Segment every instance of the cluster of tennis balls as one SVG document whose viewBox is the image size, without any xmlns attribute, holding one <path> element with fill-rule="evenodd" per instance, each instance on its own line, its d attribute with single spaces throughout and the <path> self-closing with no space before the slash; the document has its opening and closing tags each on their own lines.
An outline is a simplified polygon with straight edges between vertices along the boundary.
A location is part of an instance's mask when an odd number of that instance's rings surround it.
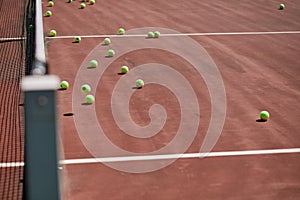
<svg viewBox="0 0 300 200">
<path fill-rule="evenodd" d="M 95 60 L 91 60 L 89 64 L 89 67 L 92 68 L 96 68 L 98 66 L 98 62 Z M 129 72 L 129 68 L 126 66 L 122 66 L 120 69 L 121 73 L 124 74 L 128 73 Z M 111 57 L 115 56 L 115 51 L 111 49 L 109 49 L 107 53 L 108 58 L 109 57 Z M 136 86 L 139 87 L 139 88 L 144 86 L 144 82 L 140 79 L 136 81 Z M 110 38 L 105 38 L 103 41 L 103 42 L 105 45 L 109 45 L 111 42 Z M 122 32 L 124 32 L 126 31 L 122 28 L 123 29 Z"/>
<path fill-rule="evenodd" d="M 93 5 L 97 2 L 94 0 L 81 0 L 82 4 L 81 2 L 80 7 L 82 9 L 86 8 L 86 6 L 85 2 L 90 2 L 90 5 Z M 71 3 L 73 2 L 73 0 L 69 0 L 66 2 Z"/>
<path fill-rule="evenodd" d="M 89 2 L 91 6 L 95 4 L 95 0 L 81 0 L 82 3 L 80 4 L 80 8 L 83 9 L 86 7 L 86 4 L 82 2 Z M 57 34 L 58 33 L 54 30 L 50 30 L 49 36 L 51 37 L 55 37 Z M 75 43 L 79 43 L 81 41 L 81 37 L 77 36 L 76 37 L 75 35 L 74 40 Z M 48 11 L 45 12 L 45 16 L 48 17 L 52 16 L 52 12 L 48 10 Z M 51 0 L 48 3 L 48 7 L 52 7 L 54 6 L 54 2 Z M 69 0 L 66 2 L 71 3 L 73 2 L 73 0 Z"/>
<path fill-rule="evenodd" d="M 93 104 L 95 100 L 95 97 L 91 94 L 87 94 L 89 93 L 91 92 L 91 87 L 87 84 L 85 84 L 81 86 L 81 91 L 85 94 L 86 94 L 85 100 L 87 104 Z M 269 119 L 270 115 L 268 111 L 261 111 L 259 115 L 260 115 L 260 120 L 262 121 L 266 121 Z M 143 80 L 142 79 L 138 79 L 135 83 L 137 88 L 142 88 L 144 85 L 145 84 Z M 89 67 L 92 68 L 96 68 L 98 65 L 98 61 L 96 60 L 91 60 L 89 64 Z M 126 66 L 122 66 L 120 70 L 122 74 L 126 74 L 129 72 L 129 68 Z M 62 81 L 61 83 L 61 87 L 62 89 L 66 89 L 69 87 L 69 83 L 66 81 Z M 115 55 L 115 51 L 111 49 L 109 49 L 108 52 L 108 56 L 111 57 Z M 110 38 L 105 38 L 103 42 L 105 45 L 109 45 L 111 42 Z M 156 37 L 155 34 L 153 32 L 148 32 L 148 37 L 153 38 L 151 37 Z M 120 33 L 118 34 L 125 34 L 125 30 L 122 28 L 120 28 L 118 32 Z M 80 37 L 75 37 L 75 41 L 80 41 Z M 159 37 L 159 31 L 158 33 L 155 33 L 158 35 L 157 37 Z M 51 30 L 55 32 L 52 32 L 56 34 L 57 33 L 53 30 Z"/>
<path fill-rule="evenodd" d="M 86 84 L 83 84 L 81 87 L 82 94 L 83 93 L 88 95 L 86 95 L 85 99 L 86 103 L 90 104 L 94 103 L 95 99 L 95 98 L 93 95 L 89 94 L 91 92 L 91 88 L 90 85 Z M 260 120 L 263 121 L 267 121 L 270 117 L 270 115 L 268 111 L 261 111 L 259 115 L 260 115 Z M 138 79 L 137 81 L 136 79 L 136 86 L 137 88 L 141 88 L 144 86 L 144 82 L 142 79 Z M 69 83 L 66 81 L 62 81 L 60 85 L 61 89 L 66 89 L 69 87 Z M 126 73 L 129 71 L 127 66 L 122 66 L 121 68 L 121 72 L 125 74 Z M 90 63 L 91 66 L 96 66 L 98 65 L 97 61 L 93 60 Z"/>
<path fill-rule="evenodd" d="M 82 3 L 80 4 L 80 8 L 83 9 L 87 6 L 86 5 L 84 2 L 90 2 L 90 5 L 94 5 L 95 4 L 95 0 L 81 0 Z M 72 0 L 68 0 L 71 1 L 71 2 L 68 3 L 71 3 L 72 1 Z"/>
<path fill-rule="evenodd" d="M 93 104 L 95 101 L 95 97 L 91 94 L 87 94 L 91 92 L 91 86 L 87 84 L 83 84 L 81 87 L 81 92 L 85 94 L 86 94 L 85 99 L 86 103 L 89 104 Z M 135 83 L 136 87 L 138 88 L 142 88 L 145 84 L 143 80 L 141 79 L 137 79 Z M 147 36 L 152 38 L 154 37 L 158 38 L 161 34 L 157 31 L 153 32 L 149 32 Z M 98 61 L 96 60 L 91 60 L 89 64 L 89 68 L 94 68 L 98 67 Z M 120 70 L 122 74 L 126 74 L 129 72 L 129 68 L 126 66 L 121 66 Z M 66 81 L 62 81 L 60 87 L 61 85 L 61 89 L 68 89 L 70 84 Z M 264 110 L 260 115 L 262 120 L 267 120 L 269 116 L 268 114 L 267 116 Z M 107 53 L 108 56 L 111 57 L 115 56 L 115 51 L 111 49 L 109 49 Z M 105 38 L 102 42 L 106 45 L 112 44 L 110 38 Z M 124 28 L 120 28 L 117 32 L 121 35 L 125 34 L 125 30 Z M 74 38 L 74 42 L 80 42 L 81 40 L 80 36 L 75 36 Z M 55 30 L 51 30 L 50 32 L 50 36 L 56 36 L 56 32 Z"/>
<path fill-rule="evenodd" d="M 86 103 L 90 104 L 94 103 L 95 99 L 95 97 L 91 94 L 87 94 L 90 93 L 91 91 L 91 87 L 87 84 L 83 84 L 81 87 L 82 94 L 83 93 L 88 95 L 85 96 L 85 99 Z"/>
<path fill-rule="evenodd" d="M 74 43 L 78 43 L 81 42 L 81 37 L 79 36 L 75 36 L 73 40 Z M 50 30 L 49 35 L 51 37 L 55 37 L 57 34 L 58 33 L 54 30 Z M 111 57 L 113 57 L 115 54 L 114 50 L 109 50 L 108 52 L 108 56 Z M 108 45 L 112 42 L 111 41 L 109 38 L 105 38 L 104 40 L 104 44 L 107 45 Z M 118 31 L 119 34 L 121 35 L 125 34 L 125 30 L 124 28 L 120 28 Z M 91 3 L 91 0 L 90 1 Z"/>
<path fill-rule="evenodd" d="M 160 36 L 160 32 L 159 31 L 155 31 L 155 32 L 150 31 L 149 33 L 148 31 L 147 37 L 150 38 L 158 38 Z"/>
<path fill-rule="evenodd" d="M 86 103 L 90 104 L 94 103 L 95 99 L 95 97 L 91 94 L 87 94 L 91 92 L 91 87 L 87 84 L 83 84 L 81 87 L 81 89 L 82 93 L 86 94 L 85 99 Z M 64 80 L 65 81 L 62 81 L 60 85 L 61 89 L 64 89 L 65 90 L 69 88 L 69 84 L 68 82 Z"/>
<path fill-rule="evenodd" d="M 140 79 L 136 80 L 136 84 L 135 82 L 137 88 L 142 88 L 144 85 L 144 81 Z M 121 66 L 120 70 L 122 74 L 127 74 L 129 72 L 129 68 L 126 66 Z M 110 57 L 116 56 L 115 55 L 115 51 L 111 49 L 110 48 L 107 52 L 107 56 Z M 104 45 L 109 45 L 111 42 L 110 38 L 105 38 L 103 41 Z M 118 31 L 119 34 L 121 35 L 125 34 L 125 30 L 124 28 L 120 28 Z M 94 63 L 94 61 L 93 59 L 90 63 L 90 67 L 92 67 Z"/>
<path fill-rule="evenodd" d="M 56 30 L 50 30 L 49 35 L 51 37 L 55 37 L 57 34 Z M 79 36 L 75 36 L 74 39 L 74 43 L 79 43 L 81 41 L 81 37 Z"/>
<path fill-rule="evenodd" d="M 48 17 L 52 16 L 52 12 L 48 10 L 48 11 L 45 12 L 45 16 Z M 48 2 L 48 7 L 53 7 L 54 6 L 54 2 L 51 0 Z"/>
</svg>

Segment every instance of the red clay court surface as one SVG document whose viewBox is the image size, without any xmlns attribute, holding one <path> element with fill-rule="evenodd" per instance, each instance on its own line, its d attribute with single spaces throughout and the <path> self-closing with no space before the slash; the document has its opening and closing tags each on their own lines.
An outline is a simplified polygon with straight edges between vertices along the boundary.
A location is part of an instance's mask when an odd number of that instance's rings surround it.
<svg viewBox="0 0 300 200">
<path fill-rule="evenodd" d="M 195 35 L 191 37 L 205 48 L 217 66 L 222 76 L 226 93 L 227 110 L 225 123 L 221 136 L 212 151 L 218 152 L 299 148 L 300 144 L 300 104 L 300 66 L 300 33 L 282 33 L 278 34 L 224 35 L 210 36 Z M 101 163 L 81 163 L 64 165 L 62 172 L 63 198 L 76 200 L 83 199 L 233 199 L 300 199 L 300 153 L 280 154 L 198 158 L 179 159 L 167 167 L 153 172 L 137 174 L 123 172 L 112 169 Z M 53 16 L 44 18 L 44 29 L 46 36 L 51 29 L 55 29 L 59 36 L 76 36 L 116 34 L 119 27 L 123 27 L 127 30 L 146 27 L 160 27 L 172 29 L 184 33 L 274 32 L 300 31 L 300 2 L 296 0 L 285 1 L 271 0 L 242 1 L 238 0 L 169 1 L 121 0 L 113 2 L 98 0 L 95 5 L 89 5 L 84 9 L 79 9 L 80 1 L 76 0 L 71 3 L 62 0 L 55 2 L 55 6 L 50 9 L 44 1 L 43 10 L 52 10 Z M 110 105 L 110 101 L 114 85 L 121 77 L 118 73 L 121 65 L 127 65 L 130 69 L 146 63 L 162 63 L 180 71 L 193 87 L 199 101 L 201 118 L 197 134 L 192 144 L 185 153 L 198 153 L 207 130 L 211 115 L 211 104 L 209 94 L 201 75 L 197 74 L 190 64 L 178 56 L 156 49 L 146 49 L 122 55 L 104 72 L 95 93 L 95 107 L 99 122 L 108 138 L 115 144 L 124 149 L 134 152 L 150 152 L 163 147 L 175 136 L 180 120 L 180 110 L 175 96 L 166 88 L 153 84 L 147 85 L 142 89 L 135 92 L 130 102 L 130 113 L 136 124 L 147 125 L 150 121 L 147 111 L 152 104 L 158 103 L 164 106 L 169 116 L 165 126 L 158 135 L 145 139 L 137 139 L 124 134 L 114 122 Z M 62 80 L 67 80 L 70 84 L 70 89 L 58 92 L 59 102 L 59 118 L 61 126 L 61 136 L 63 145 L 64 159 L 93 158 L 80 139 L 75 126 L 74 119 L 78 113 L 73 116 L 63 115 L 72 112 L 72 93 L 76 75 L 83 61 L 94 48 L 103 41 L 103 37 L 82 38 L 81 43 L 73 43 L 71 38 L 46 38 L 47 58 L 50 73 L 59 75 Z M 261 110 L 268 110 L 272 116 L 268 122 L 262 123 L 256 121 Z M 283 11 L 278 9 L 280 3 L 285 3 L 286 7 Z M 176 44 L 176 36 L 173 36 Z"/>
</svg>

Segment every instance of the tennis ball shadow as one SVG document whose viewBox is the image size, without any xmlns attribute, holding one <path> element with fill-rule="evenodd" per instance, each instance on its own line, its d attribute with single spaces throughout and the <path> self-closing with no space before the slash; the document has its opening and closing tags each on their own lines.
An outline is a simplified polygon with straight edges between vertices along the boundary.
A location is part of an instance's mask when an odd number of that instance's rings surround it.
<svg viewBox="0 0 300 200">
<path fill-rule="evenodd" d="M 138 90 L 142 89 L 142 87 L 138 87 L 134 86 L 136 87 L 132 87 L 132 89 Z"/>
<path fill-rule="evenodd" d="M 24 103 L 20 103 L 20 104 L 17 105 L 21 107 L 24 106 Z"/>
<path fill-rule="evenodd" d="M 109 46 L 109 44 L 103 44 L 105 43 L 101 44 L 101 46 Z"/>
<path fill-rule="evenodd" d="M 120 75 L 125 75 L 127 73 L 120 72 L 116 74 Z"/>
<path fill-rule="evenodd" d="M 66 88 L 59 88 L 58 91 L 62 91 L 67 90 Z"/>
<path fill-rule="evenodd" d="M 259 119 L 258 119 L 255 121 L 260 123 L 263 122 L 267 122 L 267 120 Z"/>
<path fill-rule="evenodd" d="M 87 69 L 94 69 L 98 67 L 94 67 L 88 66 Z"/>
<path fill-rule="evenodd" d="M 80 104 L 86 106 L 88 105 L 92 105 L 94 103 L 90 103 L 85 102 L 83 103 Z"/>
<path fill-rule="evenodd" d="M 106 55 L 105 58 L 112 58 L 114 56 L 110 56 Z"/>
<path fill-rule="evenodd" d="M 75 114 L 73 113 L 69 112 L 71 113 L 66 113 L 62 115 L 64 116 L 73 116 Z"/>
</svg>

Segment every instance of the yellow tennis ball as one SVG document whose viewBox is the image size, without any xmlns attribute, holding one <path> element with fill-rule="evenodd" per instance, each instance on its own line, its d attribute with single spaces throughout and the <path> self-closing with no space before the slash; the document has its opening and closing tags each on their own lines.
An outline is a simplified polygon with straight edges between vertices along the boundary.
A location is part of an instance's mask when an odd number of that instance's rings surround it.
<svg viewBox="0 0 300 200">
<path fill-rule="evenodd" d="M 83 93 L 87 93 L 91 92 L 91 87 L 87 84 L 85 84 L 81 86 L 81 90 Z"/>
<path fill-rule="evenodd" d="M 86 5 L 85 3 L 81 3 L 80 6 L 81 9 L 83 9 L 87 6 Z"/>
<path fill-rule="evenodd" d="M 91 60 L 90 62 L 90 66 L 91 68 L 95 68 L 99 65 L 98 64 L 97 60 Z"/>
<path fill-rule="evenodd" d="M 268 111 L 262 111 L 261 110 L 260 115 L 261 120 L 267 121 L 269 119 L 270 115 Z"/>
<path fill-rule="evenodd" d="M 54 30 L 50 30 L 49 36 L 50 35 L 52 37 L 56 36 L 57 32 Z"/>
<path fill-rule="evenodd" d="M 103 42 L 104 42 L 105 45 L 109 45 L 111 42 L 111 41 L 109 38 L 105 38 Z"/>
<path fill-rule="evenodd" d="M 79 43 L 81 41 L 81 37 L 79 36 L 75 36 L 74 38 L 74 42 Z"/>
<path fill-rule="evenodd" d="M 49 17 L 53 14 L 52 13 L 51 11 L 46 11 L 45 16 Z"/>
<path fill-rule="evenodd" d="M 108 53 L 107 51 L 109 57 L 113 57 L 115 55 L 115 51 L 111 49 L 109 51 L 108 49 Z"/>
<path fill-rule="evenodd" d="M 148 34 L 148 38 L 153 38 L 154 36 L 154 34 L 151 30 L 150 32 L 148 32 L 147 36 Z"/>
<path fill-rule="evenodd" d="M 67 89 L 69 87 L 69 83 L 66 81 L 62 81 L 60 85 L 62 89 Z"/>
<path fill-rule="evenodd" d="M 119 28 L 118 33 L 121 35 L 125 34 L 125 29 L 123 28 Z"/>
<path fill-rule="evenodd" d="M 90 104 L 94 103 L 95 99 L 96 98 L 92 95 L 88 95 L 85 97 L 86 103 Z"/>
<path fill-rule="evenodd" d="M 125 74 L 128 73 L 129 69 L 127 66 L 122 66 L 121 69 L 121 73 Z"/>
<path fill-rule="evenodd" d="M 160 37 L 160 32 L 159 31 L 155 31 L 154 34 L 155 39 L 156 38 Z"/>
<path fill-rule="evenodd" d="M 138 79 L 137 81 L 136 79 L 136 87 L 140 88 L 144 86 L 144 81 L 142 79 Z"/>
<path fill-rule="evenodd" d="M 49 1 L 48 4 L 49 7 L 53 7 L 54 6 L 54 2 L 53 1 Z"/>
</svg>

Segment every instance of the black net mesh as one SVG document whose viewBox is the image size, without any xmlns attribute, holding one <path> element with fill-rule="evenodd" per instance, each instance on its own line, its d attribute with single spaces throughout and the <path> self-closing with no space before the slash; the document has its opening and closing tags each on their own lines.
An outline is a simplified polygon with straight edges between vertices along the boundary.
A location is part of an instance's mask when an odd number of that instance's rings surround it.
<svg viewBox="0 0 300 200">
<path fill-rule="evenodd" d="M 24 139 L 22 94 L 20 88 L 20 81 L 23 76 L 31 71 L 33 61 L 34 53 L 34 0 L 0 0 L 0 86 L 0 161 L 1 165 L 0 172 L 0 200 L 13 199 L 22 199 L 23 179 L 23 166 L 18 164 L 24 160 Z M 17 163 L 15 167 L 3 165 L 6 163 Z"/>
</svg>

